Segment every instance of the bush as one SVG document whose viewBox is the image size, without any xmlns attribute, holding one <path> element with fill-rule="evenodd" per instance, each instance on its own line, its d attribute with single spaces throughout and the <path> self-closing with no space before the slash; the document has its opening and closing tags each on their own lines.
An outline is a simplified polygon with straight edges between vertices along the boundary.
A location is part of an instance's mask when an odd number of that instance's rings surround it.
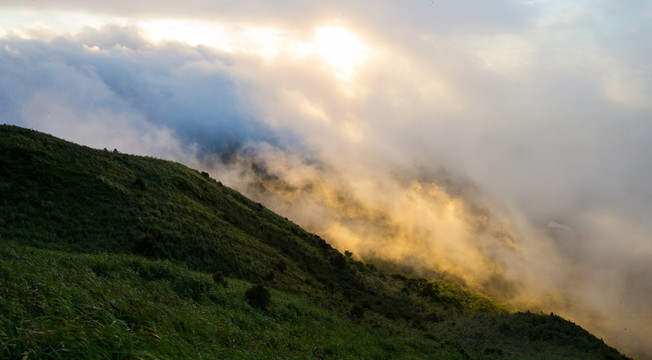
<svg viewBox="0 0 652 360">
<path fill-rule="evenodd" d="M 182 273 L 172 281 L 174 291 L 182 298 L 189 298 L 195 300 L 197 300 L 208 293 L 211 289 L 211 283 L 196 275 L 189 273 Z"/>
<path fill-rule="evenodd" d="M 349 315 L 350 318 L 356 320 L 362 319 L 364 316 L 364 312 L 365 312 L 364 308 L 358 305 L 356 305 L 350 310 Z"/>
<path fill-rule="evenodd" d="M 146 186 L 145 182 L 140 178 L 136 178 L 134 182 L 134 186 L 139 190 L 146 190 L 147 187 Z"/>
<path fill-rule="evenodd" d="M 141 278 L 147 281 L 153 281 L 163 279 L 173 280 L 176 276 L 175 271 L 170 262 L 168 261 L 147 262 L 141 261 L 133 261 L 130 266 Z"/>
<path fill-rule="evenodd" d="M 275 274 L 273 271 L 269 271 L 263 278 L 264 282 L 268 284 L 273 282 L 275 279 Z"/>
<path fill-rule="evenodd" d="M 256 285 L 247 290 L 245 294 L 246 300 L 252 307 L 258 308 L 264 310 L 268 308 L 271 303 L 271 298 L 270 291 L 262 285 Z"/>
<path fill-rule="evenodd" d="M 333 265 L 337 268 L 342 269 L 346 268 L 347 263 L 346 258 L 339 253 L 337 253 L 333 258 Z"/>
<path fill-rule="evenodd" d="M 286 271 L 287 267 L 287 265 L 284 261 L 280 260 L 274 264 L 277 270 L 281 272 L 282 272 Z"/>
<path fill-rule="evenodd" d="M 216 271 L 213 275 L 213 280 L 215 283 L 220 285 L 224 287 L 227 287 L 227 283 L 225 278 L 224 277 L 222 272 L 220 271 Z"/>
</svg>

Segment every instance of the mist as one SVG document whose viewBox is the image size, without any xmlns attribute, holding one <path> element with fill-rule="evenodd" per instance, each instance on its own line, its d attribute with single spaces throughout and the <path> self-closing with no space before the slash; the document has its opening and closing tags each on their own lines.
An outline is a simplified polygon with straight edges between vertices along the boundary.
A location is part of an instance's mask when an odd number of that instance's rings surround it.
<svg viewBox="0 0 652 360">
<path fill-rule="evenodd" d="M 52 17 L 65 17 L 71 2 L 48 2 L 50 17 L 39 18 L 11 1 L 0 9 L 0 17 L 20 13 L 27 21 L 0 30 L 0 108 L 3 122 L 36 129 L 85 145 L 174 160 L 206 172 L 328 240 L 341 251 L 351 251 L 360 259 L 422 277 L 456 279 L 469 287 L 508 302 L 516 309 L 554 312 L 571 319 L 629 355 L 644 358 L 652 356 L 649 340 L 652 336 L 652 222 L 652 126 L 651 9 L 645 1 L 610 4 L 598 2 L 556 4 L 505 2 L 489 6 L 471 0 L 457 4 L 435 1 L 397 7 L 387 3 L 303 5 L 290 1 L 280 2 L 273 8 L 196 4 L 182 11 L 183 19 L 200 19 L 207 29 L 213 20 L 224 39 L 208 44 L 183 38 L 153 39 L 147 21 L 158 18 L 171 19 L 174 10 L 141 1 L 111 4 L 87 2 L 83 10 L 100 14 L 94 21 L 74 29 L 58 29 Z M 361 44 L 349 59 L 296 50 L 311 42 L 319 25 L 349 30 Z M 262 32 L 251 24 L 262 24 L 265 42 L 251 35 Z"/>
</svg>

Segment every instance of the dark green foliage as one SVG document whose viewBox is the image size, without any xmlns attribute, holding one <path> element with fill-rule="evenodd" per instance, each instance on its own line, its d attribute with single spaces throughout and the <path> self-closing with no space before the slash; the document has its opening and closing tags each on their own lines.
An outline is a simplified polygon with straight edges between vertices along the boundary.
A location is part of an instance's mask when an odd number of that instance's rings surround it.
<svg viewBox="0 0 652 360">
<path fill-rule="evenodd" d="M 202 296 L 206 296 L 213 286 L 214 285 L 202 276 L 199 276 L 189 272 L 181 272 L 172 282 L 173 289 L 179 296 L 196 300 L 200 299 Z"/>
<path fill-rule="evenodd" d="M 268 309 L 271 304 L 271 295 L 269 290 L 265 287 L 261 285 L 255 285 L 247 290 L 245 293 L 247 303 L 253 307 L 258 308 L 264 310 Z"/>
<path fill-rule="evenodd" d="M 272 272 L 271 270 L 263 277 L 263 281 L 268 284 L 271 283 L 273 283 L 275 278 L 275 274 L 273 270 Z"/>
<path fill-rule="evenodd" d="M 276 269 L 280 272 L 283 272 L 287 270 L 287 265 L 283 260 L 279 261 L 274 264 Z"/>
<path fill-rule="evenodd" d="M 170 280 L 174 280 L 176 278 L 177 274 L 171 263 L 167 261 L 152 263 L 145 263 L 138 261 L 134 261 L 130 266 L 140 277 L 147 281 L 152 281 L 164 279 Z"/>
<path fill-rule="evenodd" d="M 224 277 L 223 273 L 220 271 L 215 271 L 213 274 L 213 281 L 217 284 L 221 285 L 221 286 L 225 287 L 228 285 L 225 278 Z"/>
<path fill-rule="evenodd" d="M 320 238 L 215 180 L 208 175 L 168 161 L 82 147 L 33 131 L 4 125 L 0 129 L 0 358 L 397 358 L 523 358 L 546 359 L 589 358 L 624 358 L 616 351 L 577 326 L 558 317 L 536 314 L 509 314 L 504 306 L 452 282 L 414 279 L 399 274 L 385 275 L 374 266 L 356 261 L 351 251 L 342 254 Z M 269 288 L 274 289 L 274 302 L 269 301 Z M 251 287 L 251 281 L 266 285 Z M 251 305 L 266 311 L 251 311 Z M 37 250 L 28 246 L 62 252 Z"/>
<path fill-rule="evenodd" d="M 141 190 L 146 190 L 146 186 L 144 182 L 141 178 L 136 178 L 135 182 L 134 180 L 134 185 L 137 189 L 143 191 Z"/>
<path fill-rule="evenodd" d="M 362 306 L 356 305 L 349 311 L 349 317 L 356 320 L 362 319 L 364 315 L 365 310 Z"/>
</svg>

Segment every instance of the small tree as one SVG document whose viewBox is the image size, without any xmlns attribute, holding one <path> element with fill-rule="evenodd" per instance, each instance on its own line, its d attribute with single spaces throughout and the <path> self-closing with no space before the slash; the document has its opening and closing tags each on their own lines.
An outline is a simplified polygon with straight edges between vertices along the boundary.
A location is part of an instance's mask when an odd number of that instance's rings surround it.
<svg viewBox="0 0 652 360">
<path fill-rule="evenodd" d="M 135 187 L 139 190 L 146 190 L 146 185 L 142 179 L 143 178 L 136 178 L 134 181 L 134 183 Z"/>
<path fill-rule="evenodd" d="M 256 285 L 248 289 L 245 293 L 246 301 L 253 307 L 265 310 L 268 308 L 271 303 L 271 298 L 270 291 L 262 285 Z"/>
</svg>

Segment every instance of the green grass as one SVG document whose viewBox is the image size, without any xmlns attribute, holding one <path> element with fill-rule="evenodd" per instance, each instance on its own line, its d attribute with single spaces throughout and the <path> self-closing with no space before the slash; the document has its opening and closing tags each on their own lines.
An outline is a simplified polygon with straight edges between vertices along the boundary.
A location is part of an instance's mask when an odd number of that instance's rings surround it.
<svg viewBox="0 0 652 360">
<path fill-rule="evenodd" d="M 604 359 L 626 358 L 578 326 L 554 315 L 510 313 L 506 306 L 452 282 L 410 278 L 397 274 L 390 275 L 342 254 L 322 239 L 200 172 L 172 162 L 75 145 L 39 132 L 3 125 L 0 129 L 0 320 L 0 358 L 335 358 L 341 358 Z M 256 283 L 271 290 L 271 305 L 266 311 L 250 307 L 244 293 Z"/>
<path fill-rule="evenodd" d="M 2 312 L 0 330 L 0 359 L 19 358 L 229 358 L 243 359 L 260 358 L 389 358 L 388 349 L 395 353 L 392 358 L 418 359 L 423 357 L 459 359 L 464 357 L 455 348 L 418 336 L 413 329 L 369 325 L 355 322 L 318 307 L 299 297 L 273 290 L 273 303 L 266 312 L 252 307 L 245 301 L 245 293 L 252 283 L 228 278 L 225 286 L 215 284 L 210 275 L 194 272 L 166 261 L 154 261 L 127 255 L 80 255 L 7 244 L 0 252 L 0 308 Z"/>
</svg>

